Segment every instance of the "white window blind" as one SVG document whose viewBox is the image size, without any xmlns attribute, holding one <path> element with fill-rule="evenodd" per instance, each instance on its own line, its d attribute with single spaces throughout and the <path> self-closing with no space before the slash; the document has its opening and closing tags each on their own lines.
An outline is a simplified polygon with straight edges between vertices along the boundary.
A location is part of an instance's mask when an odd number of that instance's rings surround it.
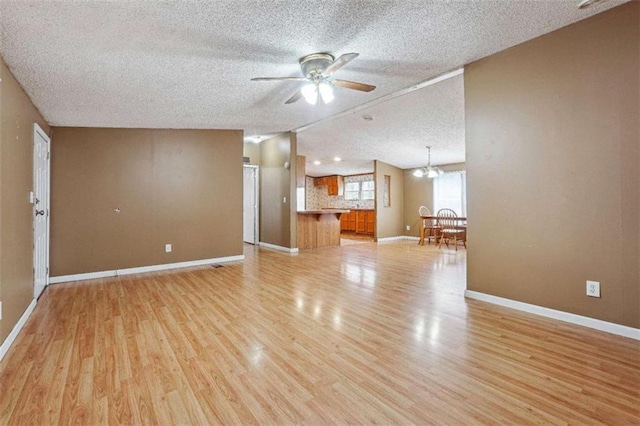
<svg viewBox="0 0 640 426">
<path fill-rule="evenodd" d="M 467 217 L 466 206 L 466 171 L 464 171 L 446 173 L 433 179 L 433 197 L 434 213 L 437 213 L 440 209 L 447 208 L 454 210 L 458 216 Z"/>
</svg>

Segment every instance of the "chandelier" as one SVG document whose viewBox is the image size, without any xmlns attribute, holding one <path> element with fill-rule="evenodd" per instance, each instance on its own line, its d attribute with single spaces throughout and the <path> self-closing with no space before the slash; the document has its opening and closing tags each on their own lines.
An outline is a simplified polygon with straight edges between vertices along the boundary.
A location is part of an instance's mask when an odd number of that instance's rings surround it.
<svg viewBox="0 0 640 426">
<path fill-rule="evenodd" d="M 430 161 L 430 153 L 431 147 L 427 145 L 428 153 L 428 162 L 427 166 L 422 168 L 417 169 L 413 172 L 413 176 L 421 178 L 425 176 L 428 178 L 434 178 L 444 174 L 443 170 L 437 167 L 431 166 Z"/>
</svg>

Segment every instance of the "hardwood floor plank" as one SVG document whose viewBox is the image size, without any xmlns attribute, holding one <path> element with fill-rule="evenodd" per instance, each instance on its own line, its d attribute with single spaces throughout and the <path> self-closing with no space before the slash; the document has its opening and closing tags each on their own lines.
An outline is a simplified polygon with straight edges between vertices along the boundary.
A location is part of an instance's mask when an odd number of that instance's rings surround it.
<svg viewBox="0 0 640 426">
<path fill-rule="evenodd" d="M 585 424 L 640 425 L 640 342 L 464 298 L 466 278 L 466 250 L 451 251 L 400 241 L 381 244 L 361 244 L 306 251 L 293 255 L 246 245 L 244 261 L 225 264 L 222 268 L 200 267 L 49 286 L 0 366 L 0 424 L 312 424 Z"/>
</svg>

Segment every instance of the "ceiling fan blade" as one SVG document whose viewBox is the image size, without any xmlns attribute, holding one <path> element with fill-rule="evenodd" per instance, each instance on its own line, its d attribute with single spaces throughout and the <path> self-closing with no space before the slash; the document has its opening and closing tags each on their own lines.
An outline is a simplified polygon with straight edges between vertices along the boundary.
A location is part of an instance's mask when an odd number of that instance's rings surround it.
<svg viewBox="0 0 640 426">
<path fill-rule="evenodd" d="M 349 89 L 367 92 L 374 90 L 376 86 L 355 82 L 344 80 L 337 79 L 332 81 L 334 85 L 342 87 Z"/>
<path fill-rule="evenodd" d="M 329 65 L 323 73 L 323 75 L 328 76 L 332 75 L 335 72 L 354 59 L 360 54 L 356 53 L 348 53 L 340 56 L 334 62 Z"/>
<path fill-rule="evenodd" d="M 308 80 L 304 77 L 260 77 L 256 78 L 251 78 L 251 81 L 306 81 Z"/>
<path fill-rule="evenodd" d="M 303 96 L 301 90 L 298 90 L 294 95 L 285 102 L 285 104 L 291 104 L 296 102 Z"/>
</svg>

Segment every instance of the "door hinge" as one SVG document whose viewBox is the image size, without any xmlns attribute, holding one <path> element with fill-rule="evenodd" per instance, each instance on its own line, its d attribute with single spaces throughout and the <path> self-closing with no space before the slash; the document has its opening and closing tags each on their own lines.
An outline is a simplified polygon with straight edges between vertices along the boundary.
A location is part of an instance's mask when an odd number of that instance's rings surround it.
<svg viewBox="0 0 640 426">
<path fill-rule="evenodd" d="M 51 152 L 47 151 L 47 155 L 46 159 L 49 160 L 50 158 L 50 153 Z"/>
</svg>

